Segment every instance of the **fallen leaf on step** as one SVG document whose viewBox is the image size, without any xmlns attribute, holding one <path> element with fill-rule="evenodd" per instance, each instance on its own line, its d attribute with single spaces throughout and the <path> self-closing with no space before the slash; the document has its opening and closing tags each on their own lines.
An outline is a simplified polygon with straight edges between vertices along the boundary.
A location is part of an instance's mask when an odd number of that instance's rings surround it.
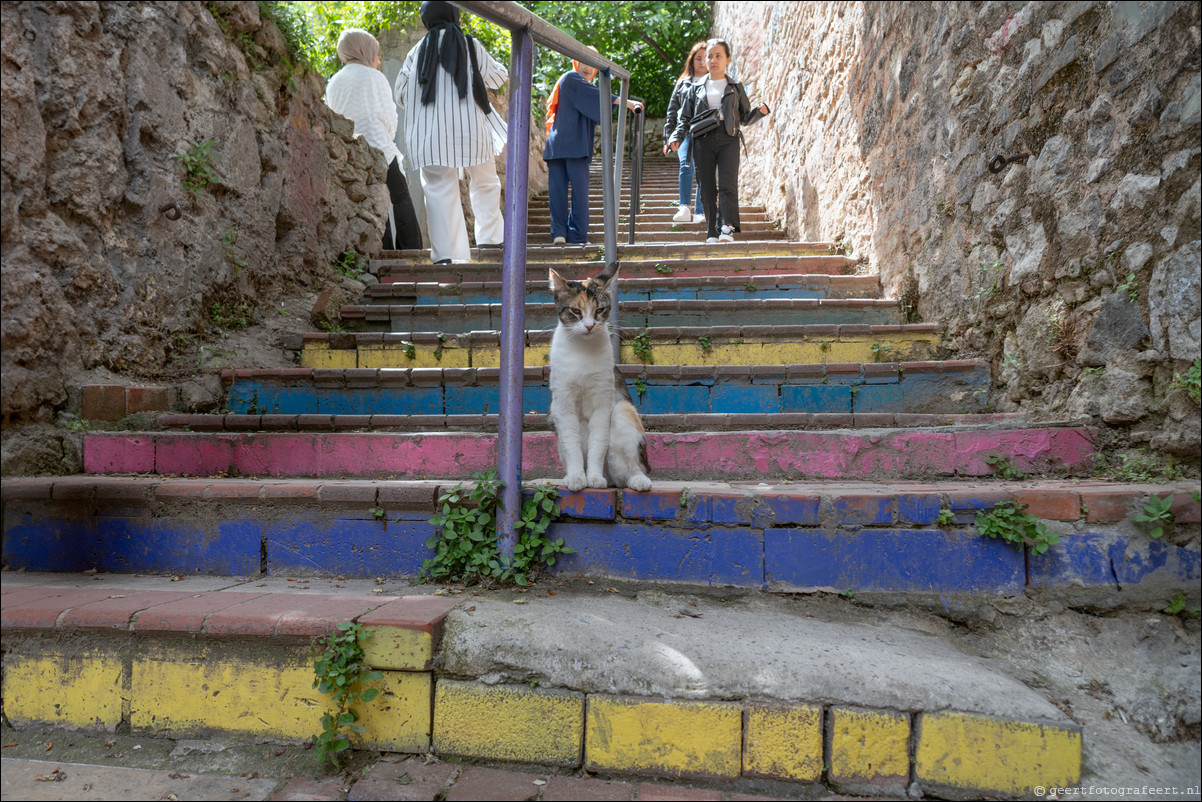
<svg viewBox="0 0 1202 802">
<path fill-rule="evenodd" d="M 35 780 L 41 782 L 61 782 L 67 778 L 67 774 L 56 768 L 48 776 L 44 775 L 39 775 L 35 777 Z"/>
<path fill-rule="evenodd" d="M 53 742 L 47 742 L 45 746 L 45 750 L 43 751 L 51 751 L 53 747 Z"/>
</svg>

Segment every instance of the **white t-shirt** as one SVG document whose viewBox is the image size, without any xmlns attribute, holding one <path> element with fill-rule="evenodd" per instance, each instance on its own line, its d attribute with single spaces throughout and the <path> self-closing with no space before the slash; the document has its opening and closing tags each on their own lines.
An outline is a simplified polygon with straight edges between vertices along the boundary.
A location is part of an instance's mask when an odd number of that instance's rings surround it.
<svg viewBox="0 0 1202 802">
<path fill-rule="evenodd" d="M 725 78 L 716 80 L 710 79 L 706 80 L 706 96 L 708 108 L 719 109 L 719 118 L 722 119 L 721 100 L 729 81 Z"/>
</svg>

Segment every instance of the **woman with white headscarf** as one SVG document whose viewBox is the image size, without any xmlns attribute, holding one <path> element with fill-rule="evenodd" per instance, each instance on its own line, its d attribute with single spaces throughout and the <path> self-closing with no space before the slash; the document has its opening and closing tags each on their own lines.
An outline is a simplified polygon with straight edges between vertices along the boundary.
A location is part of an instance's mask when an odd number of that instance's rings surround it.
<svg viewBox="0 0 1202 802">
<path fill-rule="evenodd" d="M 420 228 L 401 165 L 402 157 L 395 143 L 398 114 L 386 78 L 380 70 L 380 46 L 374 36 L 365 30 L 351 28 L 342 32 L 336 49 L 344 67 L 329 79 L 324 102 L 335 112 L 354 122 L 355 136 L 360 136 L 383 154 L 388 165 L 386 182 L 390 193 L 391 203 L 383 241 L 385 249 L 421 249 L 423 244 Z"/>
<path fill-rule="evenodd" d="M 501 154 L 506 140 L 506 125 L 500 114 L 491 108 L 485 88 L 498 89 L 508 80 L 508 72 L 473 38 L 464 34 L 459 25 L 459 9 L 442 0 L 428 0 L 419 7 L 422 21 L 429 33 L 409 52 L 398 74 L 393 94 L 403 114 L 406 151 L 411 164 L 420 169 L 433 262 L 471 261 L 470 247 L 459 191 L 459 170 L 467 173 L 478 248 L 500 248 L 504 237 L 504 223 L 501 208 L 501 185 L 496 172 L 495 157 Z"/>
</svg>

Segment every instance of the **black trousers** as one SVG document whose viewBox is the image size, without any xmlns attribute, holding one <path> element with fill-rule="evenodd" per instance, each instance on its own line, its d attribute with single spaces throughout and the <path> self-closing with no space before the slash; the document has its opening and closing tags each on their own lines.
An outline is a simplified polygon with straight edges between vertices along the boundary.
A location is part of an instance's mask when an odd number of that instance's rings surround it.
<svg viewBox="0 0 1202 802">
<path fill-rule="evenodd" d="M 383 249 L 421 249 L 423 245 L 420 227 L 405 177 L 398 165 L 398 159 L 393 159 L 389 166 L 386 179 L 398 232 L 395 243 L 390 223 L 386 222 L 383 238 Z"/>
<path fill-rule="evenodd" d="M 707 237 L 717 237 L 723 224 L 731 226 L 735 232 L 740 230 L 738 198 L 738 173 L 740 160 L 739 139 L 726 133 L 724 129 L 718 129 L 693 141 L 692 145 L 697 177 L 707 224 Z"/>
</svg>

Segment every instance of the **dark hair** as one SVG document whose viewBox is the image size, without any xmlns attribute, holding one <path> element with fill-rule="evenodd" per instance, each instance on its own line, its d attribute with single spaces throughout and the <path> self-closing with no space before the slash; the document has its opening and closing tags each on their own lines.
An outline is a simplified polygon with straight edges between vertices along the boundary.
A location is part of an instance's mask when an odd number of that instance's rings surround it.
<svg viewBox="0 0 1202 802">
<path fill-rule="evenodd" d="M 723 38 L 712 38 L 706 41 L 707 50 L 711 46 L 719 44 L 723 46 L 726 55 L 728 59 L 731 58 L 731 50 L 728 42 Z"/>
<path fill-rule="evenodd" d="M 692 64 L 695 56 L 698 51 L 704 53 L 708 44 L 704 41 L 698 41 L 691 48 L 685 63 L 684 68 L 679 78 L 681 79 L 694 77 Z"/>
</svg>

